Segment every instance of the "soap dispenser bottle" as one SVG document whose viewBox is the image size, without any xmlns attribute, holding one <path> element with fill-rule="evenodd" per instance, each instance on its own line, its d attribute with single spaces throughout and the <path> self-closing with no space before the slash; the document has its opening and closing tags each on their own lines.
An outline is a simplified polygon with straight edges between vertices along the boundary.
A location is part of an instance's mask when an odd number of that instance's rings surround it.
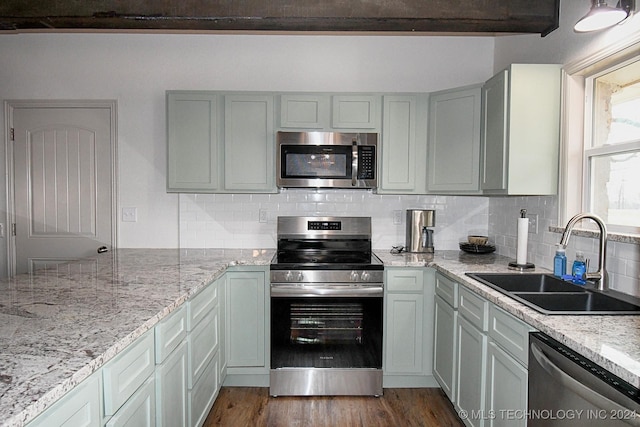
<svg viewBox="0 0 640 427">
<path fill-rule="evenodd" d="M 567 261 L 565 248 L 560 244 L 556 244 L 557 247 L 554 259 L 554 276 L 561 278 L 566 274 Z"/>
<path fill-rule="evenodd" d="M 576 284 L 582 285 L 587 284 L 583 277 L 586 273 L 586 265 L 584 255 L 581 251 L 576 251 L 576 257 L 572 267 L 572 271 L 573 281 Z"/>
</svg>

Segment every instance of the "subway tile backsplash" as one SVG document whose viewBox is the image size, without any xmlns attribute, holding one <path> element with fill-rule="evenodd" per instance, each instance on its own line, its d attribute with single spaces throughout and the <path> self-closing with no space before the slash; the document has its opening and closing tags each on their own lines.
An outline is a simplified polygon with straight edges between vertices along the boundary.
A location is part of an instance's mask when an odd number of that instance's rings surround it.
<svg viewBox="0 0 640 427">
<path fill-rule="evenodd" d="M 560 240 L 561 234 L 548 231 L 550 226 L 565 226 L 557 223 L 557 196 L 501 197 L 418 195 L 382 195 L 360 190 L 286 190 L 276 194 L 180 194 L 180 247 L 203 248 L 276 248 L 276 217 L 288 215 L 306 215 L 371 216 L 374 248 L 380 250 L 391 249 L 392 245 L 405 245 L 405 209 L 433 209 L 437 212 L 434 239 L 436 250 L 458 250 L 458 243 L 469 234 L 487 234 L 496 245 L 498 253 L 515 259 L 517 219 L 521 208 L 527 209 L 528 215 L 538 215 L 538 233 L 530 233 L 528 239 L 528 260 L 537 266 L 552 269 L 555 246 Z M 607 264 L 611 288 L 640 297 L 640 245 L 609 241 L 607 253 Z M 582 250 L 591 261 L 592 271 L 597 267 L 598 240 L 573 235 L 567 249 L 568 265 L 573 262 L 576 250 Z M 402 224 L 394 224 L 394 211 L 401 211 Z M 261 223 L 261 211 L 266 221 Z"/>
<path fill-rule="evenodd" d="M 406 209 L 432 209 L 436 211 L 434 238 L 436 250 L 457 250 L 459 241 L 466 238 L 468 234 L 487 234 L 489 200 L 483 197 L 420 195 L 381 195 L 361 190 L 286 190 L 276 194 L 180 194 L 180 247 L 250 248 L 255 247 L 276 248 L 276 220 L 278 216 L 295 215 L 368 216 L 372 217 L 373 247 L 381 250 L 405 244 L 405 223 Z M 394 211 L 401 211 L 401 224 L 394 224 Z M 260 222 L 261 210 L 267 222 Z"/>
<path fill-rule="evenodd" d="M 558 226 L 564 228 L 565 224 L 558 224 L 558 208 L 556 196 L 530 196 L 528 197 L 491 197 L 489 204 L 489 237 L 496 242 L 498 253 L 512 258 L 516 258 L 516 224 L 521 209 L 526 209 L 529 216 L 538 214 L 538 233 L 529 233 L 528 240 L 528 261 L 533 263 L 538 267 L 543 267 L 552 270 L 556 246 L 560 241 L 562 234 L 548 231 L 550 226 Z M 635 244 L 608 241 L 606 265 L 609 276 L 609 282 L 610 288 L 628 294 L 640 297 L 640 246 Z M 599 242 L 597 238 L 583 237 L 574 234 L 570 238 L 566 253 L 569 270 L 574 260 L 576 251 L 582 251 L 590 261 L 590 271 L 595 271 L 597 267 Z"/>
</svg>

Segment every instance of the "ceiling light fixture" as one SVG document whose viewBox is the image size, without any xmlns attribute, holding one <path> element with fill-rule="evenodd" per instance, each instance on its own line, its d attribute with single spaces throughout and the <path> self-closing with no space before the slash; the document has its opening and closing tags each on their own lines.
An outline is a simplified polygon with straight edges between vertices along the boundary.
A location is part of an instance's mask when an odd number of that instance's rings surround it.
<svg viewBox="0 0 640 427">
<path fill-rule="evenodd" d="M 606 0 L 592 0 L 592 6 L 590 11 L 575 24 L 574 31 L 579 32 L 588 32 L 595 31 L 610 27 L 624 21 L 632 12 L 635 6 L 635 0 L 619 0 L 615 8 L 608 5 Z"/>
</svg>

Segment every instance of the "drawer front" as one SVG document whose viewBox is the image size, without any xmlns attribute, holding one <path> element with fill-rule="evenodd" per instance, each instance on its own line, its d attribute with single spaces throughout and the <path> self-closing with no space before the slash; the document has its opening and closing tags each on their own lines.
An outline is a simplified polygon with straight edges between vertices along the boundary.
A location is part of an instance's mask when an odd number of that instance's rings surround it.
<svg viewBox="0 0 640 427">
<path fill-rule="evenodd" d="M 155 368 L 154 347 L 154 335 L 152 331 L 144 335 L 103 367 L 104 400 L 106 416 L 114 415 L 115 413 L 149 377 L 153 373 Z"/>
<path fill-rule="evenodd" d="M 424 283 L 424 269 L 415 269 L 401 268 L 399 269 L 390 269 L 386 271 L 386 287 L 389 292 L 422 292 Z"/>
<path fill-rule="evenodd" d="M 188 303 L 187 331 L 192 331 L 196 326 L 218 303 L 218 281 L 215 281 L 204 288 L 202 291 L 192 298 Z"/>
<path fill-rule="evenodd" d="M 436 273 L 436 280 L 435 293 L 440 296 L 443 300 L 456 309 L 458 306 L 458 290 L 459 286 L 458 283 L 439 273 Z"/>
<path fill-rule="evenodd" d="M 219 345 L 219 314 L 217 306 L 188 336 L 189 359 L 188 385 L 191 389 L 202 375 L 213 355 L 218 351 Z"/>
<path fill-rule="evenodd" d="M 94 374 L 80 384 L 34 420 L 27 425 L 30 427 L 91 427 L 99 424 L 100 420 L 100 383 L 98 375 Z"/>
<path fill-rule="evenodd" d="M 169 354 L 186 338 L 187 330 L 187 325 L 186 316 L 187 310 L 184 304 L 156 325 L 155 329 L 156 363 L 161 364 Z"/>
<path fill-rule="evenodd" d="M 188 391 L 189 421 L 189 427 L 195 427 L 202 426 L 211 409 L 218 394 L 219 390 L 218 386 L 219 382 L 218 374 L 219 370 L 219 353 L 216 353 L 214 357 L 210 362 L 203 375 L 195 384 L 192 390 Z"/>
<path fill-rule="evenodd" d="M 505 350 L 521 362 L 524 366 L 528 366 L 528 358 L 529 332 L 534 330 L 531 326 L 523 322 L 501 309 L 492 305 L 490 309 L 489 322 L 489 336 Z"/>
<path fill-rule="evenodd" d="M 152 427 L 156 426 L 155 386 L 154 378 L 150 378 L 123 406 L 107 423 L 104 427 Z"/>
<path fill-rule="evenodd" d="M 487 331 L 488 325 L 488 301 L 463 287 L 459 287 L 459 297 L 458 308 L 460 315 L 461 315 L 475 326 L 482 331 Z"/>
</svg>

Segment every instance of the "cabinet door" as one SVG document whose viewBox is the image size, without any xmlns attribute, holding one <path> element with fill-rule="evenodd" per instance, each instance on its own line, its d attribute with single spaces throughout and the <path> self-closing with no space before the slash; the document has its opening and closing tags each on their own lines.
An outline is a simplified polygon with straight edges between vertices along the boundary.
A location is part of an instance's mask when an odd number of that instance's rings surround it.
<svg viewBox="0 0 640 427">
<path fill-rule="evenodd" d="M 528 375 L 528 370 L 493 342 L 489 342 L 488 351 L 486 385 L 486 403 L 485 414 L 496 414 L 495 418 L 488 420 L 486 424 L 492 427 L 505 426 L 526 426 L 526 417 L 510 417 L 503 416 L 509 411 L 519 411 L 518 414 L 526 414 L 527 409 Z"/>
<path fill-rule="evenodd" d="M 487 337 L 470 323 L 462 316 L 458 316 L 457 333 L 457 351 L 456 403 L 457 410 L 465 410 L 470 414 L 474 413 L 479 414 L 485 407 L 485 386 Z M 468 425 L 478 427 L 483 426 L 483 418 L 470 416 L 463 421 Z"/>
<path fill-rule="evenodd" d="M 481 88 L 479 87 L 465 88 L 430 95 L 429 120 L 428 165 L 428 192 L 452 192 L 479 193 L 480 163 L 481 111 Z"/>
<path fill-rule="evenodd" d="M 423 294 L 386 294 L 386 329 L 384 333 L 386 338 L 385 367 L 385 373 L 422 373 L 423 367 L 422 361 L 423 337 Z"/>
<path fill-rule="evenodd" d="M 329 99 L 327 95 L 311 94 L 289 94 L 280 96 L 280 127 L 285 128 L 314 129 L 322 129 L 328 127 L 329 107 Z"/>
<path fill-rule="evenodd" d="M 265 274 L 261 272 L 226 272 L 227 284 L 226 290 L 227 310 L 226 338 L 225 343 L 227 355 L 227 367 L 264 367 L 266 362 L 265 349 L 266 326 L 265 321 Z"/>
<path fill-rule="evenodd" d="M 188 420 L 187 403 L 187 344 L 185 340 L 162 364 L 157 366 L 155 373 L 157 392 L 156 400 L 157 416 L 157 426 L 182 426 L 186 425 Z"/>
<path fill-rule="evenodd" d="M 188 339 L 189 357 L 188 382 L 189 388 L 192 388 L 194 383 L 202 376 L 205 369 L 219 348 L 218 331 L 219 314 L 218 307 L 215 307 L 189 335 Z"/>
<path fill-rule="evenodd" d="M 224 163 L 225 191 L 276 192 L 275 183 L 273 97 L 269 95 L 225 95 Z"/>
<path fill-rule="evenodd" d="M 433 370 L 434 376 L 450 400 L 455 404 L 455 374 L 456 346 L 457 312 L 438 295 L 435 299 L 434 355 Z"/>
<path fill-rule="evenodd" d="M 210 362 L 201 378 L 195 383 L 193 388 L 189 392 L 188 398 L 189 414 L 189 427 L 195 427 L 202 426 L 208 415 L 220 390 L 220 379 L 218 378 L 219 370 L 219 353 L 218 351 Z"/>
<path fill-rule="evenodd" d="M 482 169 L 482 190 L 507 190 L 507 146 L 508 82 L 509 74 L 508 70 L 504 70 L 493 77 L 485 83 L 482 89 L 483 107 Z"/>
<path fill-rule="evenodd" d="M 32 427 L 89 427 L 99 425 L 101 417 L 100 412 L 100 388 L 99 373 L 96 373 L 84 381 L 30 423 L 27 426 Z"/>
<path fill-rule="evenodd" d="M 335 95 L 332 99 L 332 127 L 338 129 L 375 129 L 379 127 L 380 115 L 379 108 L 379 96 L 371 95 Z"/>
<path fill-rule="evenodd" d="M 136 392 L 110 420 L 106 423 L 105 427 L 156 427 L 155 384 L 154 379 L 150 378 Z"/>
<path fill-rule="evenodd" d="M 416 116 L 417 100 L 415 96 L 385 96 L 383 100 L 382 153 L 381 190 L 415 190 L 416 184 Z"/>
<path fill-rule="evenodd" d="M 217 95 L 208 93 L 186 92 L 167 92 L 167 124 L 168 164 L 167 191 L 210 191 L 219 189 L 219 159 L 217 101 Z"/>
</svg>

